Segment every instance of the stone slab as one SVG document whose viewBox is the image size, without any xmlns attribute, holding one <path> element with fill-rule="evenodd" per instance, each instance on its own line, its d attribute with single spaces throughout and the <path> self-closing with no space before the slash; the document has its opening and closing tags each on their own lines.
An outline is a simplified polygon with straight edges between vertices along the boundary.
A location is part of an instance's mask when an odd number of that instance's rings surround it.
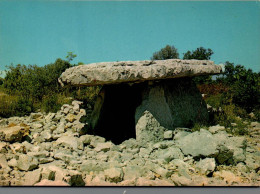
<svg viewBox="0 0 260 194">
<path fill-rule="evenodd" d="M 110 84 L 114 84 L 132 82 L 141 82 L 149 80 L 156 80 L 173 78 L 188 77 L 203 75 L 210 75 L 222 73 L 222 69 L 220 65 L 215 65 L 213 61 L 203 60 L 189 60 L 171 59 L 166 60 L 159 60 L 153 61 L 149 60 L 141 61 L 132 61 L 110 62 L 94 63 L 85 65 L 81 65 L 73 67 L 68 69 L 60 76 L 59 81 L 63 87 L 65 84 L 77 86 L 89 86 Z"/>
</svg>

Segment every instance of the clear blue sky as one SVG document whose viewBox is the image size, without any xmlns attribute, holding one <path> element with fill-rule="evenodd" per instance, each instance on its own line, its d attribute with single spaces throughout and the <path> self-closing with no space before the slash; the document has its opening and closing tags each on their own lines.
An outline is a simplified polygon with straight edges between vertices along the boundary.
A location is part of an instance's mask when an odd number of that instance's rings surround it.
<svg viewBox="0 0 260 194">
<path fill-rule="evenodd" d="M 28 1 L 16 2 L 0 1 L 0 70 L 4 70 L 6 65 L 15 64 L 36 64 L 41 66 L 53 62 L 58 58 L 65 58 L 68 51 L 72 51 L 79 56 L 73 62 L 82 62 L 86 63 L 123 60 L 142 60 L 149 59 L 155 51 L 159 50 L 167 44 L 174 45 L 178 50 L 181 56 L 188 50 L 194 50 L 198 47 L 210 48 L 215 52 L 211 59 L 217 63 L 223 63 L 227 60 L 236 64 L 241 64 L 256 71 L 260 71 L 260 2 L 255 1 L 251 2 L 118 2 L 96 2 L 72 1 L 68 2 Z"/>
</svg>

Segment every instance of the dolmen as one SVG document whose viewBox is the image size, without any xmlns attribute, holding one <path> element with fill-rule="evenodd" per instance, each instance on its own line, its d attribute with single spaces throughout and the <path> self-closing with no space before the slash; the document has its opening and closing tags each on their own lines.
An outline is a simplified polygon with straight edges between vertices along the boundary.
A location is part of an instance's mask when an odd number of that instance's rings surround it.
<svg viewBox="0 0 260 194">
<path fill-rule="evenodd" d="M 93 134 L 101 136 L 117 144 L 119 144 L 125 140 L 132 138 L 136 138 L 139 142 L 144 144 L 151 141 L 157 142 L 162 140 L 168 135 L 177 128 L 191 128 L 195 123 L 202 122 L 208 122 L 209 117 L 206 105 L 202 98 L 202 96 L 192 79 L 193 76 L 208 75 L 212 75 L 222 73 L 222 69 L 220 65 L 215 65 L 213 61 L 203 60 L 190 60 L 171 59 L 167 60 L 155 60 L 108 62 L 96 63 L 85 65 L 76 66 L 68 69 L 60 76 L 59 81 L 62 86 L 66 85 L 77 86 L 102 86 L 94 107 L 91 118 L 88 122 L 89 129 Z"/>
</svg>

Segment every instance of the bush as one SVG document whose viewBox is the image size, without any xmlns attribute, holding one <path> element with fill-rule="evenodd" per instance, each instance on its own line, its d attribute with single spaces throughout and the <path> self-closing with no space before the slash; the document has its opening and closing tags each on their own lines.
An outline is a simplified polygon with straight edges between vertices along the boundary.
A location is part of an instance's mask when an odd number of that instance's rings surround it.
<svg viewBox="0 0 260 194">
<path fill-rule="evenodd" d="M 159 51 L 152 54 L 154 55 L 151 58 L 151 60 L 160 60 L 173 59 L 177 59 L 179 58 L 179 54 L 177 50 L 174 46 L 167 45 Z"/>
<path fill-rule="evenodd" d="M 71 104 L 72 100 L 71 98 L 67 98 L 67 97 L 61 94 L 54 93 L 44 97 L 41 104 L 41 110 L 45 112 L 56 112 L 60 109 L 63 104 Z"/>
</svg>

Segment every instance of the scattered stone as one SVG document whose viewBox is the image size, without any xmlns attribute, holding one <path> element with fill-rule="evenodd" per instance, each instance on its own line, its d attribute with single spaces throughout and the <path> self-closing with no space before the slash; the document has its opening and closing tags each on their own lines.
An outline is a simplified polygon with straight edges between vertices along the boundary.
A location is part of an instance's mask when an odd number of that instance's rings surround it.
<svg viewBox="0 0 260 194">
<path fill-rule="evenodd" d="M 20 126 L 12 126 L 14 127 L 10 127 L 0 128 L 0 141 L 13 142 L 19 142 L 21 141 L 23 136 L 24 136 L 28 133 L 28 129 L 26 129 Z"/>
<path fill-rule="evenodd" d="M 207 159 L 200 160 L 196 165 L 197 169 L 199 170 L 200 174 L 205 175 L 207 175 L 215 170 L 216 165 L 215 160 L 214 158 L 205 158 Z"/>
<path fill-rule="evenodd" d="M 23 181 L 23 185 L 27 186 L 31 186 L 37 183 L 41 180 L 41 170 L 39 169 L 32 171 L 26 173 L 23 179 L 24 179 Z"/>
<path fill-rule="evenodd" d="M 158 142 L 163 140 L 164 132 L 166 129 L 160 125 L 160 124 L 156 119 L 149 111 L 145 111 L 138 121 L 137 120 L 136 129 L 136 137 L 137 141 L 141 144 L 145 144 L 148 142 Z"/>
<path fill-rule="evenodd" d="M 18 158 L 17 165 L 18 169 L 25 171 L 29 171 L 34 169 L 37 168 L 38 164 L 38 161 L 34 158 L 30 156 L 24 154 L 20 154 L 22 155 L 19 155 L 19 160 Z"/>
<path fill-rule="evenodd" d="M 209 132 L 211 132 L 213 134 L 217 133 L 217 132 L 225 130 L 225 127 L 224 126 L 217 125 L 209 127 Z"/>
<path fill-rule="evenodd" d="M 197 131 L 185 136 L 177 141 L 177 147 L 178 145 L 184 154 L 185 155 L 190 155 L 194 157 L 210 157 L 218 155 L 217 144 L 211 133 L 206 130 L 201 129 L 200 132 Z"/>
<path fill-rule="evenodd" d="M 109 151 L 113 146 L 113 143 L 111 142 L 107 142 L 105 143 L 97 143 L 97 144 L 94 150 L 98 152 L 102 151 L 105 152 Z"/>
<path fill-rule="evenodd" d="M 109 180 L 111 182 L 115 182 L 115 183 L 119 182 L 123 180 L 123 170 L 120 168 L 111 168 L 106 170 L 105 169 L 104 174 L 107 180 Z"/>
<path fill-rule="evenodd" d="M 170 131 L 165 131 L 164 134 L 164 139 L 169 140 L 173 138 L 173 131 L 169 130 Z"/>
</svg>

